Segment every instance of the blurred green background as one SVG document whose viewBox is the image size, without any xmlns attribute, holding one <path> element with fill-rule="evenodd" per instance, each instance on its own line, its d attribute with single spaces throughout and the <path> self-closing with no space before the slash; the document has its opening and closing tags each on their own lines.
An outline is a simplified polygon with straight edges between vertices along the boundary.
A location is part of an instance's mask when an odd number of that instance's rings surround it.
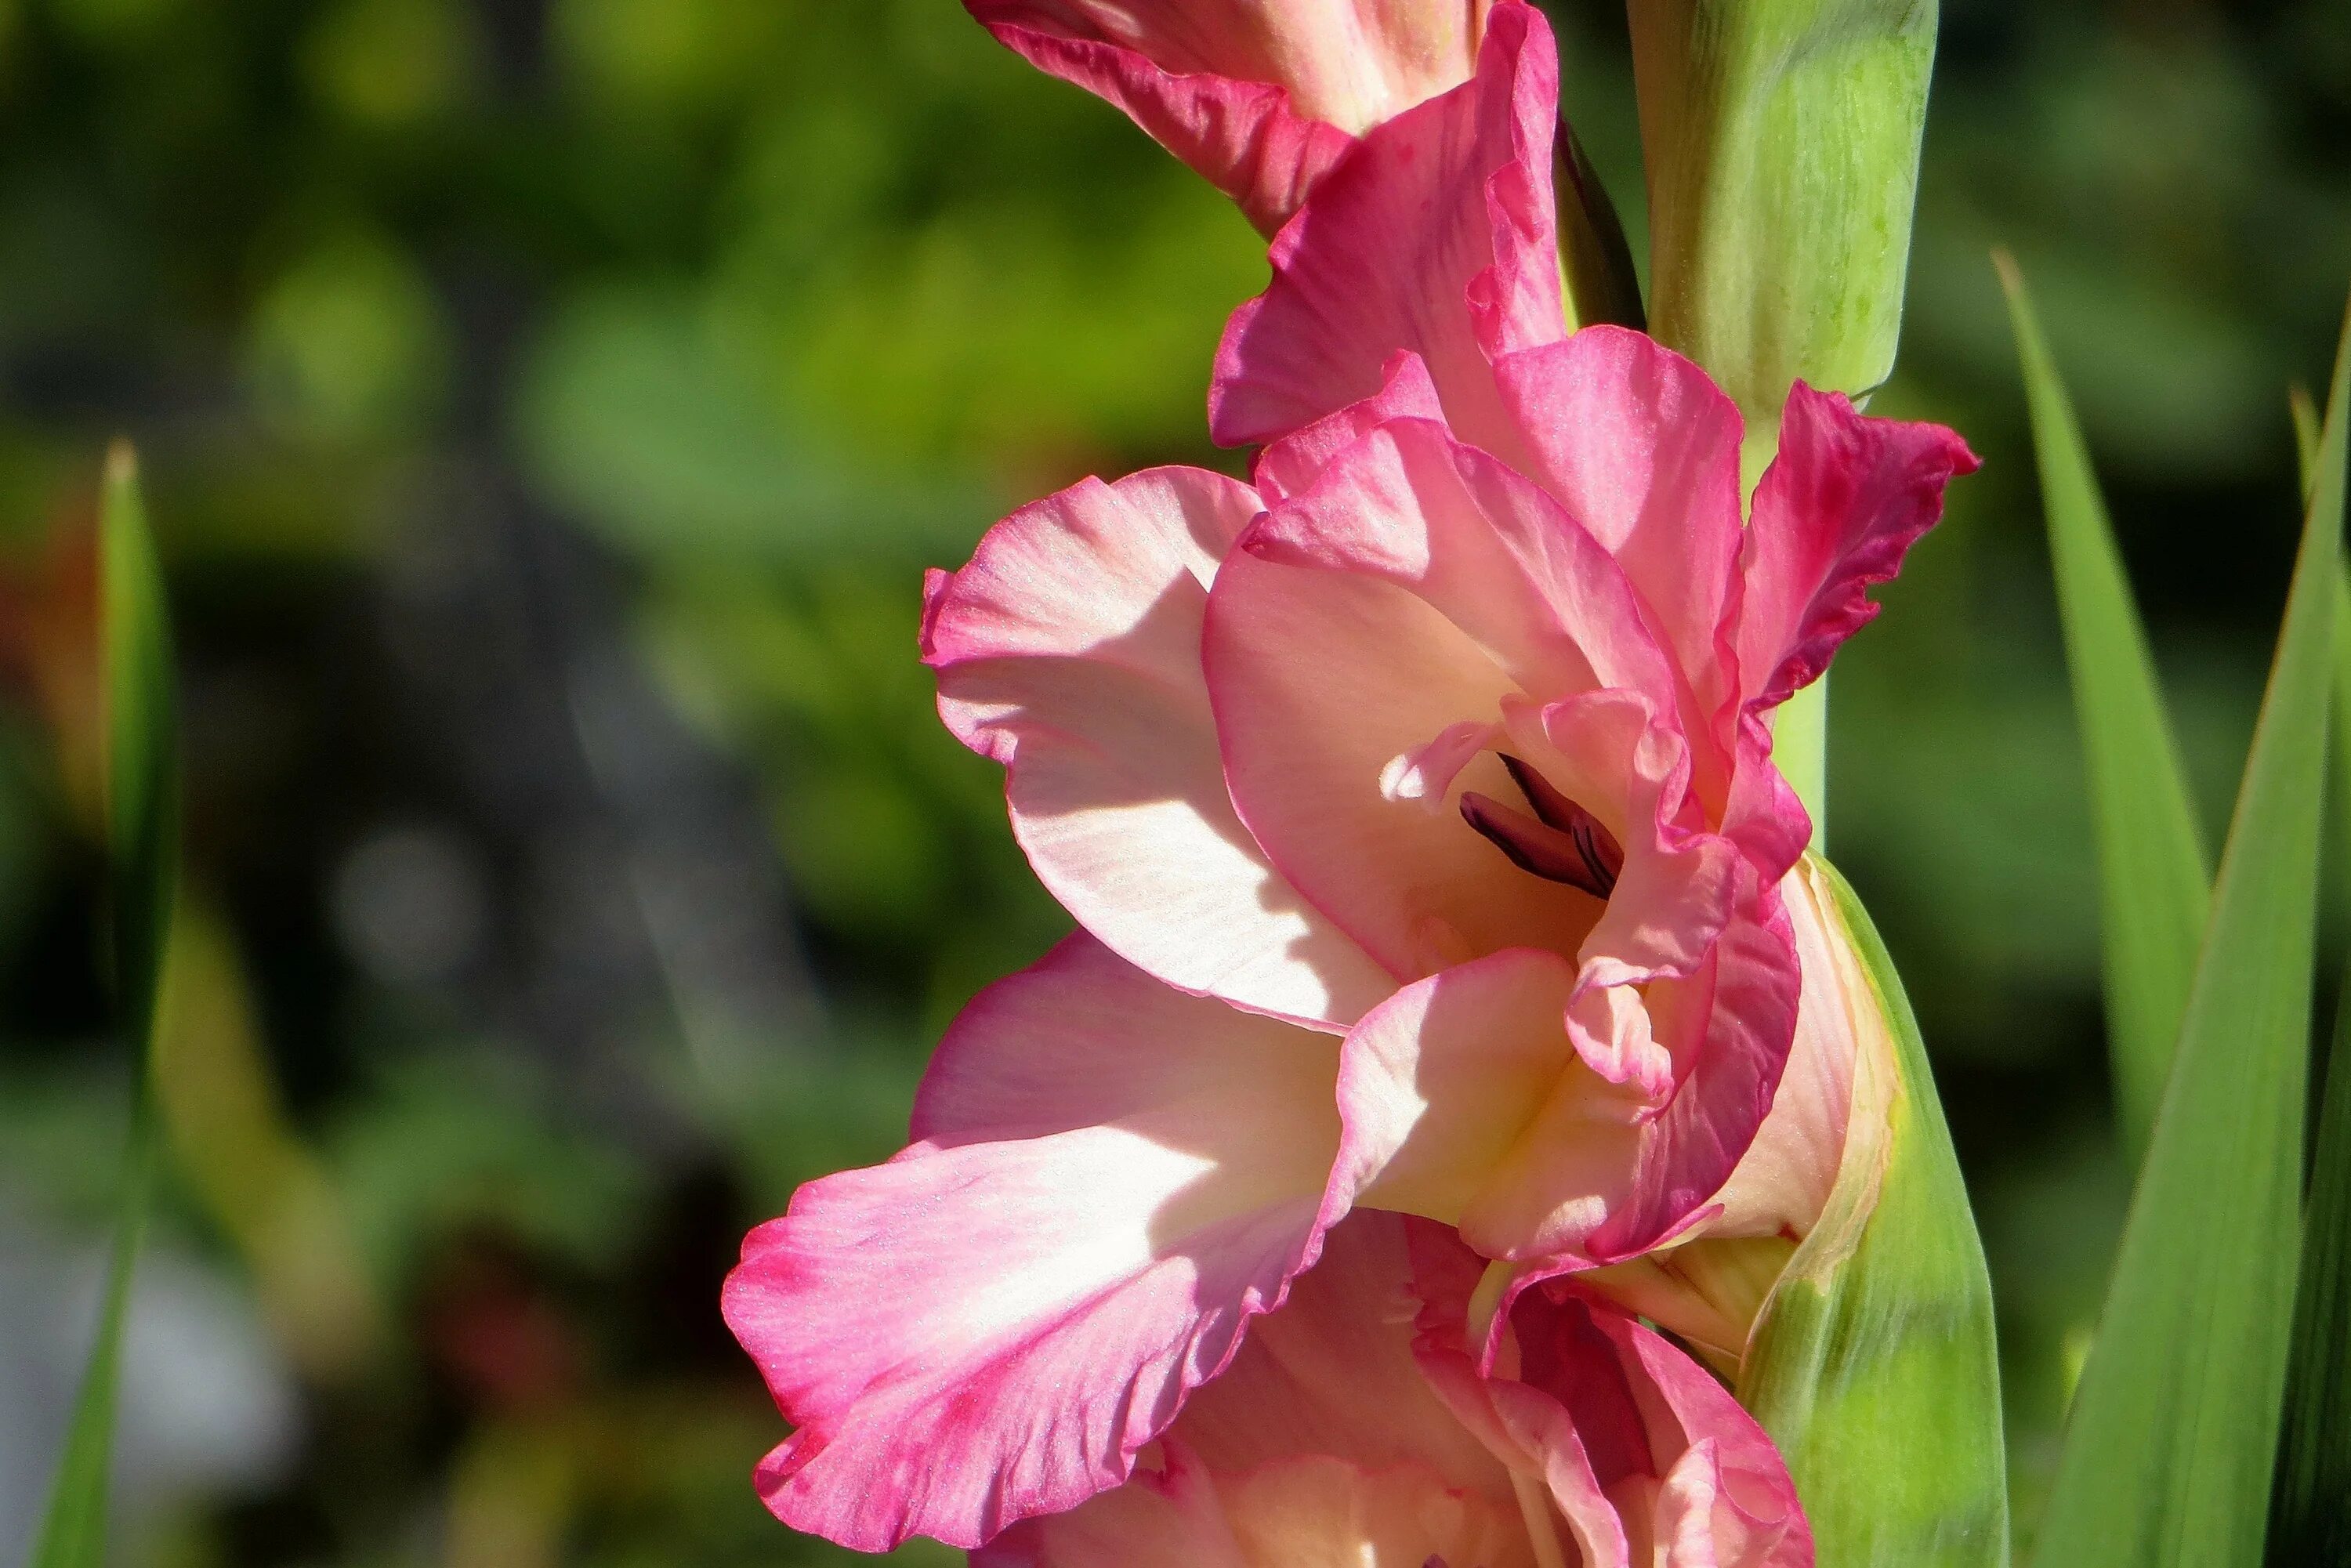
<svg viewBox="0 0 2351 1568">
<path fill-rule="evenodd" d="M 1225 204 L 1103 106 L 1020 65 L 946 0 L 0 0 L 0 1563 L 30 1536 L 88 1331 L 126 1099 L 95 953 L 89 530 L 103 440 L 126 431 L 142 446 L 180 625 L 189 754 L 189 908 L 174 958 L 164 1092 L 175 1170 L 139 1282 L 120 1454 L 119 1562 L 181 1568 L 664 1568 L 840 1562 L 768 1520 L 747 1476 L 781 1426 L 716 1314 L 738 1237 L 807 1177 L 893 1149 L 926 1047 L 960 1001 L 1066 928 L 1008 841 L 998 774 L 939 729 L 914 650 L 921 568 L 956 564 L 1001 511 L 1086 473 L 1205 461 L 1204 379 L 1223 315 L 1263 283 L 1262 245 Z M 2029 1527 L 2126 1194 L 2106 1125 L 2090 840 L 2012 357 L 1987 250 L 2011 245 L 2035 287 L 2100 459 L 2217 841 L 2283 593 L 2296 512 L 2285 388 L 2321 379 L 2351 259 L 2351 9 L 2326 0 L 1947 0 L 1901 371 L 1876 410 L 1955 423 L 1987 458 L 1835 677 L 1833 846 L 1885 926 L 1924 1019 L 2000 1283 L 2022 1523 Z M 1639 238 L 1638 155 L 1622 14 L 1559 3 L 1568 108 Z"/>
</svg>

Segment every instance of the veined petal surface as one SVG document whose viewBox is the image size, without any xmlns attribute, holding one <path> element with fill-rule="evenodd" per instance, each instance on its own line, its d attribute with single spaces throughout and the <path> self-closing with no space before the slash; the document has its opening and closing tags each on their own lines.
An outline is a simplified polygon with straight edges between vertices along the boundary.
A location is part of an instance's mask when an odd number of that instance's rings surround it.
<svg viewBox="0 0 2351 1568">
<path fill-rule="evenodd" d="M 1345 1025 L 1391 988 L 1386 973 L 1275 871 L 1237 817 L 1227 790 L 1199 651 L 1208 588 L 1238 534 L 1260 510 L 1254 492 L 1238 482 L 1196 469 L 1149 470 L 1109 485 L 1091 479 L 1014 514 L 989 532 L 968 566 L 931 579 L 924 630 L 925 658 L 938 672 L 942 716 L 961 740 L 1008 767 L 1008 800 L 1015 831 L 1040 877 L 1081 923 L 1115 951 L 1172 985 L 1283 1017 Z"/>
<path fill-rule="evenodd" d="M 1138 1453 L 1173 1421 L 1187 1393 L 1232 1359 L 1249 1319 L 1277 1305 L 1336 1214 L 1323 1197 L 1341 1133 L 1330 1090 L 1337 1042 L 1322 1035 L 1166 988 L 1081 935 L 976 999 L 943 1043 L 916 1108 L 917 1143 L 887 1164 L 803 1186 L 784 1216 L 753 1232 L 725 1291 L 726 1316 L 798 1429 L 759 1466 L 760 1491 L 785 1522 L 861 1550 L 885 1550 L 915 1532 L 974 1547 L 1020 1518 L 1068 1509 L 1127 1479 Z"/>
</svg>

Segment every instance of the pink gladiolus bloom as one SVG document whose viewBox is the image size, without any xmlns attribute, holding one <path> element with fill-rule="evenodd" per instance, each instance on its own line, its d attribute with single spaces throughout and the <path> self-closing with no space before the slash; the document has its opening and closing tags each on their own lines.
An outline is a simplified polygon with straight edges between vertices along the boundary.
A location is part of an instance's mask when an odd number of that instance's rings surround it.
<svg viewBox="0 0 2351 1568">
<path fill-rule="evenodd" d="M 1780 885 L 1806 842 L 1805 816 L 1770 762 L 1765 716 L 1872 612 L 1864 594 L 1935 517 L 1944 481 L 1973 460 L 1949 431 L 1859 417 L 1842 397 L 1796 389 L 1749 527 L 1739 522 L 1739 413 L 1697 369 L 1635 333 L 1596 328 L 1498 367 L 1525 420 L 1532 476 L 1455 437 L 1419 361 L 1402 355 L 1380 395 L 1270 447 L 1253 486 L 1179 468 L 1081 485 L 1007 518 L 961 572 L 933 576 L 924 639 L 950 728 L 1007 766 L 1013 826 L 1034 867 L 1085 928 L 1042 964 L 983 995 L 945 1041 L 916 1110 L 914 1145 L 891 1164 L 817 1182 L 752 1238 L 727 1292 L 727 1315 L 799 1429 L 761 1468 L 762 1490 L 788 1522 L 871 1550 L 918 1531 L 966 1546 L 1117 1485 L 1315 1257 L 1326 1229 L 1353 1206 L 1412 1212 L 1454 1227 L 1477 1253 L 1547 1271 L 1618 1264 L 1704 1223 L 1769 1109 L 1795 1035 L 1801 971 Z"/>
<path fill-rule="evenodd" d="M 1102 1495 L 1208 1498 L 1229 1523 L 1236 1476 L 1194 1420 L 1253 1357 L 1250 1322 L 1280 1309 L 1351 1209 L 1413 1214 L 1516 1280 L 1483 1344 L 1422 1358 L 1455 1417 L 1542 1481 L 1595 1563 L 1618 1563 L 1595 1491 L 1628 1542 L 1689 1538 L 1688 1565 L 1757 1466 L 1718 1417 L 1558 1470 L 1565 1427 L 1500 1388 L 1541 1385 L 1581 1433 L 1583 1410 L 1546 1378 L 1507 1375 L 1572 1333 L 1670 1406 L 1702 1396 L 1653 1341 L 1549 1276 L 1626 1266 L 1678 1239 L 1782 1228 L 1834 1159 L 1837 1050 L 1799 1058 L 1782 1171 L 1738 1179 L 1799 1040 L 1800 935 L 1782 894 L 1810 824 L 1769 758 L 1771 710 L 1823 670 L 1973 457 L 1949 430 L 1875 419 L 1799 384 L 1742 528 L 1738 409 L 1698 368 L 1636 333 L 1598 327 L 1562 339 L 1548 184 L 1556 63 L 1540 15 L 1505 0 L 1487 18 L 1475 78 L 1369 128 L 1274 244 L 1275 281 L 1228 329 L 1212 413 L 1226 439 L 1266 441 L 1249 483 L 1179 467 L 1081 484 L 1005 518 L 959 572 L 932 574 L 922 637 L 949 728 L 1007 768 L 1011 825 L 1031 864 L 1081 928 L 1039 965 L 984 992 L 948 1031 L 916 1103 L 913 1145 L 888 1164 L 814 1182 L 747 1241 L 725 1311 L 796 1430 L 758 1469 L 768 1504 L 791 1525 L 871 1551 L 920 1532 L 968 1547 Z M 1300 1443 L 1326 1479 L 1352 1450 Z"/>
<path fill-rule="evenodd" d="M 1141 128 L 1229 195 L 1261 231 L 1272 235 L 1362 133 L 1470 77 L 1491 0 L 965 0 L 967 7 L 998 39 L 1040 68 L 1085 88 L 1126 111 Z"/>
<path fill-rule="evenodd" d="M 1261 1321 L 1227 1373 L 1193 1400 L 1131 1480 L 1071 1511 L 1017 1524 L 974 1556 L 975 1568 L 1348 1568 L 1373 1563 L 1412 1568 L 1533 1568 L 1567 1562 L 1599 1568 L 1810 1568 L 1813 1544 L 1783 1467 L 1771 1442 L 1727 1393 L 1678 1351 L 1619 1312 L 1574 1294 L 1521 1293 L 1503 1338 L 1509 1366 L 1480 1371 L 1464 1339 L 1481 1261 L 1440 1227 L 1367 1212 L 1333 1229 L 1325 1256 L 1280 1310 Z"/>
</svg>

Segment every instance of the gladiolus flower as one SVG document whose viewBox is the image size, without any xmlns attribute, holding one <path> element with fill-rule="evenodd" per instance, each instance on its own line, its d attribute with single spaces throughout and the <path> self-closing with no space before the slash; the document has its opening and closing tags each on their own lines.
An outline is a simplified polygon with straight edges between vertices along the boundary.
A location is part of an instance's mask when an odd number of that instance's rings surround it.
<svg viewBox="0 0 2351 1568">
<path fill-rule="evenodd" d="M 1040 68 L 1087 89 L 1126 111 L 1141 128 L 1228 194 L 1264 234 L 1273 234 L 1363 133 L 1470 78 L 1492 0 L 965 0 L 968 10 L 1002 42 Z"/>
<path fill-rule="evenodd" d="M 916 1103 L 913 1145 L 888 1164 L 814 1182 L 747 1242 L 725 1309 L 796 1430 L 759 1468 L 762 1495 L 788 1523 L 870 1551 L 920 1532 L 968 1547 L 1117 1489 L 1225 1498 L 1215 1455 L 1163 1443 L 1249 1354 L 1250 1322 L 1278 1311 L 1351 1210 L 1414 1214 L 1512 1281 L 1466 1383 L 1439 1376 L 1457 1420 L 1509 1437 L 1558 1497 L 1544 1443 L 1505 1419 L 1520 1396 L 1486 1394 L 1513 1333 L 1547 1345 L 1572 1318 L 1663 1385 L 1646 1338 L 1552 1277 L 1617 1266 L 1783 1200 L 1742 1200 L 1733 1172 L 1759 1136 L 1797 1039 L 1802 962 L 1782 889 L 1810 824 L 1769 757 L 1771 712 L 1823 670 L 1973 457 L 1949 430 L 1862 418 L 1843 397 L 1798 386 L 1742 528 L 1738 409 L 1698 368 L 1635 332 L 1598 327 L 1562 338 L 1549 187 L 1556 65 L 1539 14 L 1502 0 L 1488 17 L 1475 78 L 1371 127 L 1276 241 L 1272 287 L 1236 315 L 1219 359 L 1212 417 L 1224 439 L 1267 441 L 1249 482 L 1175 467 L 1075 486 L 998 524 L 963 570 L 929 580 L 922 642 L 950 729 L 1007 768 L 1011 825 L 1033 867 L 1081 927 L 1041 963 L 985 991 L 948 1031 Z M 1694 1435 L 1593 1483 L 1655 1482 L 1693 1531 L 1707 1486 L 1735 1487 Z"/>
<path fill-rule="evenodd" d="M 1482 1262 L 1440 1226 L 1366 1212 L 1333 1229 L 1325 1256 L 1281 1309 L 1260 1322 L 1228 1372 L 1192 1402 L 1131 1480 L 1071 1511 L 1016 1525 L 974 1556 L 975 1568 L 1348 1568 L 1365 1563 L 1517 1568 L 1578 1561 L 1588 1568 L 1810 1568 L 1813 1544 L 1782 1462 L 1767 1437 L 1719 1385 L 1667 1342 L 1615 1310 L 1570 1292 L 1521 1294 L 1501 1337 L 1508 1365 L 1481 1369 L 1465 1341 Z"/>
<path fill-rule="evenodd" d="M 768 1501 L 789 1522 L 869 1549 L 918 1530 L 966 1546 L 1115 1486 L 1316 1256 L 1327 1228 L 1353 1206 L 1412 1212 L 1453 1227 L 1479 1255 L 1552 1270 L 1621 1263 L 1703 1222 L 1769 1109 L 1795 1035 L 1800 964 L 1779 886 L 1806 842 L 1807 822 L 1768 758 L 1768 709 L 1821 670 L 1971 457 L 1949 431 L 1862 418 L 1835 394 L 1792 393 L 1780 455 L 1740 527 L 1737 413 L 1695 368 L 1635 333 L 1597 328 L 1496 367 L 1536 471 L 1523 474 L 1453 435 L 1420 362 L 1400 356 L 1382 393 L 1268 448 L 1250 485 L 1188 469 L 1079 485 L 999 524 L 964 571 L 932 578 L 924 641 L 951 729 L 1007 766 L 1013 826 L 1034 867 L 1085 928 L 1041 965 L 983 995 L 944 1042 L 916 1109 L 914 1145 L 889 1165 L 815 1183 L 749 1241 L 727 1313 L 799 1430 L 761 1469 Z"/>
</svg>

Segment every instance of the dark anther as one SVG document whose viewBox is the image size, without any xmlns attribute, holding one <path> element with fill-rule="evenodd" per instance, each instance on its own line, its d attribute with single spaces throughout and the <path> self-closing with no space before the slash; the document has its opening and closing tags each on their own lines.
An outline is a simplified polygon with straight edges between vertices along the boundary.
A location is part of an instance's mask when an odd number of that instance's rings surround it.
<svg viewBox="0 0 2351 1568">
<path fill-rule="evenodd" d="M 1478 792 L 1464 793 L 1460 804 L 1465 820 L 1521 869 L 1541 877 L 1570 885 L 1604 900 L 1612 894 L 1621 872 L 1623 857 L 1620 845 L 1595 816 L 1560 792 L 1533 769 L 1514 757 L 1501 758 L 1535 813 L 1533 817 Z"/>
</svg>

